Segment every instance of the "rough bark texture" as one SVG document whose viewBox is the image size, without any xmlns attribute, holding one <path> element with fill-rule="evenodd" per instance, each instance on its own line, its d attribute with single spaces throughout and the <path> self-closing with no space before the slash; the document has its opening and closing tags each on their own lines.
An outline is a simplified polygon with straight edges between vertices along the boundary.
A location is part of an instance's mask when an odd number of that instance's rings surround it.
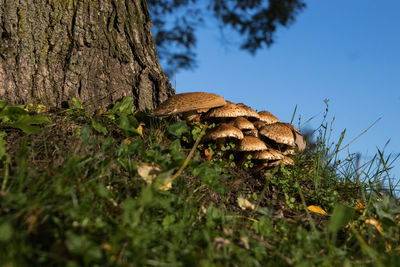
<svg viewBox="0 0 400 267">
<path fill-rule="evenodd" d="M 151 109 L 174 93 L 174 92 L 158 61 L 151 32 L 151 23 L 146 0 L 0 0 L 0 99 L 6 100 L 12 103 L 39 103 L 51 106 L 60 106 L 63 101 L 67 101 L 74 97 L 93 108 L 110 104 L 124 96 L 132 96 L 135 100 L 136 107 L 140 109 Z"/>
</svg>

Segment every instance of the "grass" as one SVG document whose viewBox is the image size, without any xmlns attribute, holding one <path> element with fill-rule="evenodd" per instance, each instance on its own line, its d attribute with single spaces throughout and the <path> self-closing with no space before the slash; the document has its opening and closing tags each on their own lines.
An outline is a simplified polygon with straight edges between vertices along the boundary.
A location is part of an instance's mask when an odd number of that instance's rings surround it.
<svg viewBox="0 0 400 267">
<path fill-rule="evenodd" d="M 279 166 L 267 172 L 251 173 L 246 169 L 250 162 L 239 168 L 233 165 L 230 147 L 210 148 L 213 155 L 211 161 L 205 160 L 206 145 L 193 146 L 202 130 L 199 125 L 190 125 L 172 118 L 161 120 L 141 112 L 132 112 L 132 99 L 126 98 L 111 109 L 90 116 L 77 101 L 71 101 L 71 109 L 52 111 L 37 116 L 35 106 L 24 112 L 24 107 L 0 106 L 0 185 L 0 261 L 3 266 L 43 265 L 94 266 L 255 266 L 284 265 L 309 266 L 317 265 L 372 266 L 395 266 L 400 259 L 400 208 L 395 185 L 391 179 L 390 169 L 396 159 L 379 150 L 375 156 L 357 169 L 356 156 L 351 154 L 345 159 L 340 160 L 337 154 L 343 146 L 340 139 L 336 144 L 329 141 L 330 125 L 324 120 L 316 131 L 317 138 L 305 152 L 297 155 L 294 166 Z M 327 214 L 316 213 L 307 208 L 312 205 L 323 209 Z M 161 184 L 173 180 L 170 190 L 159 190 Z M 382 180 L 388 181 L 389 189 L 382 190 Z M 192 158 L 187 156 L 194 146 L 195 152 Z"/>
</svg>

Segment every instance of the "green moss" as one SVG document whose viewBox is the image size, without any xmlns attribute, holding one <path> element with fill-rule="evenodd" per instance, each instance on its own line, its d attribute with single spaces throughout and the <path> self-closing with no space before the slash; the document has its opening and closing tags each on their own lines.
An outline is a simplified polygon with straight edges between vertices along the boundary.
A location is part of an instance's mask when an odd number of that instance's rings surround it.
<svg viewBox="0 0 400 267">
<path fill-rule="evenodd" d="M 21 40 L 26 35 L 25 22 L 25 15 L 26 15 L 24 11 L 20 8 L 17 9 L 18 27 L 18 35 Z"/>
</svg>

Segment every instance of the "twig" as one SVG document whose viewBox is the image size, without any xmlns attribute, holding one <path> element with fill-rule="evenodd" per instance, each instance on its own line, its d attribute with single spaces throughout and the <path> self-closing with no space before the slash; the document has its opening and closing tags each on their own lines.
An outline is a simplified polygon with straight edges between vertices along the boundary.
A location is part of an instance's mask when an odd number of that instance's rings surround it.
<svg viewBox="0 0 400 267">
<path fill-rule="evenodd" d="M 197 139 L 191 150 L 186 158 L 184 162 L 177 172 L 171 177 L 164 182 L 164 185 L 166 185 L 170 184 L 182 173 L 184 169 L 187 165 L 192 157 L 196 149 L 202 138 L 205 134 L 207 128 L 205 125 L 204 127 L 197 138 Z"/>
</svg>

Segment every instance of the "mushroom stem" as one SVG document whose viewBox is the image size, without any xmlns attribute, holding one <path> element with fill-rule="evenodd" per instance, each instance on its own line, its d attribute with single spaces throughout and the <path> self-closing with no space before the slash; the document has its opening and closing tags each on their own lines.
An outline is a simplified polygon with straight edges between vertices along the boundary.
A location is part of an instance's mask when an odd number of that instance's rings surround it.
<svg viewBox="0 0 400 267">
<path fill-rule="evenodd" d="M 239 161 L 237 162 L 237 166 L 240 167 L 246 162 L 248 155 L 250 155 L 250 153 L 246 152 L 245 153 L 241 153 L 243 154 L 241 155 Z"/>
<path fill-rule="evenodd" d="M 224 146 L 226 142 L 226 138 L 224 137 L 222 138 L 217 138 L 216 143 L 217 147 L 221 148 L 222 147 Z"/>
<path fill-rule="evenodd" d="M 251 172 L 258 172 L 265 168 L 266 167 L 268 167 L 264 164 L 259 164 L 255 166 L 251 169 Z"/>
</svg>

